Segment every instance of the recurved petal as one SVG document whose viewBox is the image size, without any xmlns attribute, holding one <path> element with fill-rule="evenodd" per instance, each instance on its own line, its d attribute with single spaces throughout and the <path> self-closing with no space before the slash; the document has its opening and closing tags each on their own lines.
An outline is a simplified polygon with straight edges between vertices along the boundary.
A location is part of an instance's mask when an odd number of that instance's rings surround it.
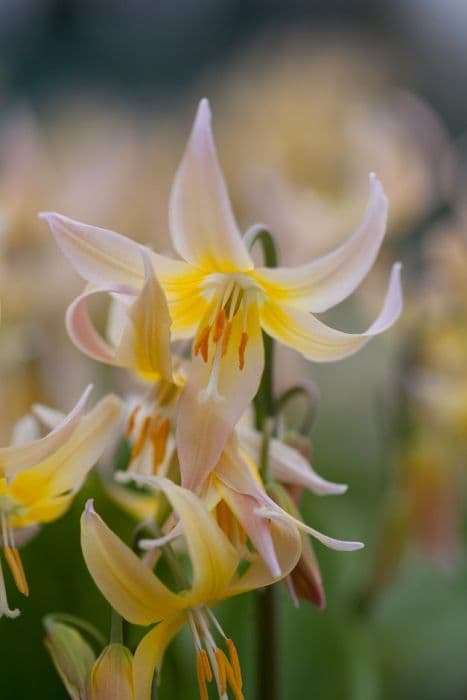
<svg viewBox="0 0 467 700">
<path fill-rule="evenodd" d="M 258 277 L 266 283 L 267 291 L 276 300 L 299 309 L 316 313 L 322 312 L 341 302 L 355 291 L 370 270 L 375 260 L 384 237 L 387 219 L 388 203 L 381 184 L 374 174 L 370 174 L 370 199 L 362 222 L 349 238 L 332 252 L 303 265 L 292 268 L 277 268 L 273 269 L 259 268 L 257 272 Z"/>
<path fill-rule="evenodd" d="M 263 343 L 256 305 L 251 305 L 246 329 L 248 337 L 245 353 L 243 369 L 240 368 L 239 349 L 241 345 L 243 328 L 239 319 L 234 319 L 227 351 L 220 360 L 217 369 L 212 363 L 207 363 L 199 356 L 193 360 L 187 381 L 179 402 L 176 438 L 183 485 L 192 490 L 197 490 L 217 463 L 225 443 L 237 422 L 257 392 L 264 364 L 264 352 Z M 215 356 L 216 348 L 211 342 L 210 357 Z"/>
<path fill-rule="evenodd" d="M 45 437 L 23 444 L 8 447 L 0 448 L 0 472 L 10 477 L 40 462 L 50 454 L 60 448 L 70 437 L 83 415 L 87 400 L 92 389 L 90 384 L 83 393 L 77 403 L 67 416 Z"/>
<path fill-rule="evenodd" d="M 144 282 L 143 262 L 141 256 L 141 245 L 126 237 L 112 231 L 82 223 L 54 212 L 43 212 L 38 216 L 47 222 L 61 251 L 83 279 L 99 287 L 107 287 L 121 284 L 139 288 Z M 181 261 L 173 260 L 148 251 L 160 279 L 186 274 L 190 268 Z"/>
<path fill-rule="evenodd" d="M 234 549 L 202 501 L 192 492 L 176 485 L 168 479 L 161 477 L 144 477 L 140 476 L 135 479 L 138 483 L 146 484 L 163 491 L 170 502 L 182 525 L 183 531 L 193 570 L 193 580 L 191 589 L 185 596 L 187 606 L 219 600 L 222 596 L 238 565 L 238 558 Z"/>
<path fill-rule="evenodd" d="M 89 501 L 81 519 L 81 543 L 84 559 L 91 575 L 103 595 L 121 616 L 133 624 L 146 625 L 172 616 L 185 606 L 183 597 L 173 593 L 157 578 L 143 561 L 111 531 L 94 510 L 92 503 Z"/>
<path fill-rule="evenodd" d="M 117 364 L 115 351 L 102 337 L 95 328 L 90 316 L 88 306 L 91 299 L 104 295 L 105 296 L 116 290 L 114 288 L 88 289 L 76 298 L 69 306 L 66 313 L 66 327 L 69 335 L 72 341 L 79 350 L 92 359 L 112 365 Z"/>
<path fill-rule="evenodd" d="M 312 528 L 299 519 L 286 512 L 282 509 L 270 508 L 267 507 L 258 509 L 257 514 L 264 518 L 286 522 L 295 525 L 298 530 L 310 534 L 323 544 L 331 549 L 339 551 L 353 551 L 358 550 L 364 547 L 363 543 L 356 541 L 349 541 L 339 540 L 328 536 Z"/>
<path fill-rule="evenodd" d="M 185 616 L 182 614 L 170 619 L 162 622 L 152 629 L 140 642 L 135 652 L 133 664 L 133 674 L 135 694 L 135 700 L 151 700 L 154 672 L 160 672 L 165 651 L 173 638 L 186 621 Z"/>
<path fill-rule="evenodd" d="M 272 575 L 270 569 L 264 560 L 259 557 L 253 561 L 244 574 L 235 576 L 226 593 L 226 597 L 265 587 L 289 575 L 298 563 L 302 549 L 302 542 L 298 529 L 290 523 L 276 521 L 272 521 L 269 525 L 273 543 L 281 573 L 279 579 Z"/>
<path fill-rule="evenodd" d="M 341 359 L 354 353 L 367 343 L 371 338 L 384 332 L 393 325 L 401 313 L 403 302 L 400 278 L 401 265 L 397 262 L 393 267 L 386 297 L 383 307 L 378 317 L 366 332 L 358 334 L 349 334 L 329 327 L 312 315 L 296 309 L 270 301 L 265 301 L 261 309 L 261 324 L 267 333 L 284 344 L 295 349 L 308 359 L 319 362 L 327 362 Z"/>
<path fill-rule="evenodd" d="M 343 484 L 339 484 L 328 481 L 317 474 L 306 459 L 295 449 L 277 439 L 272 438 L 269 443 L 269 467 L 272 479 L 280 483 L 301 486 L 319 495 L 344 494 L 348 487 Z M 242 447 L 244 448 L 254 461 L 258 462 L 261 450 L 263 437 L 261 433 L 243 425 L 238 431 Z"/>
<path fill-rule="evenodd" d="M 52 454 L 35 466 L 18 473 L 10 485 L 10 494 L 26 506 L 47 498 L 52 498 L 78 489 L 89 471 L 97 461 L 106 447 L 112 440 L 121 417 L 122 409 L 121 401 L 115 396 L 110 395 L 101 400 L 79 423 L 68 440 Z"/>
<path fill-rule="evenodd" d="M 139 244 L 119 234 L 112 231 L 83 223 L 54 212 L 43 212 L 38 216 L 47 222 L 54 237 L 61 251 L 70 262 L 81 277 L 87 281 L 99 286 L 110 286 L 116 284 L 125 284 L 139 287 L 143 281 L 143 267 Z"/>
<path fill-rule="evenodd" d="M 189 140 L 180 165 L 176 174 L 171 192 L 169 212 L 170 230 L 175 249 L 188 262 L 197 267 L 215 268 L 220 270 L 251 269 L 253 264 L 240 235 L 232 210 L 226 187 L 218 161 L 211 126 L 211 114 L 208 101 L 204 98 L 200 103 Z"/>
</svg>

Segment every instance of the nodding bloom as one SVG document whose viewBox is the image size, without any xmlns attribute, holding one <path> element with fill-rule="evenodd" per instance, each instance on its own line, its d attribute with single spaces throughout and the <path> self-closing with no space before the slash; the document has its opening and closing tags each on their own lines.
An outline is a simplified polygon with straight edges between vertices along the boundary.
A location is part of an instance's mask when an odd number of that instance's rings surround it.
<svg viewBox="0 0 467 700">
<path fill-rule="evenodd" d="M 183 484 L 195 489 L 217 462 L 227 439 L 239 417 L 257 392 L 264 362 L 261 330 L 313 361 L 334 361 L 354 353 L 371 338 L 387 330 L 398 319 L 402 306 L 399 263 L 393 266 L 386 297 L 379 316 L 365 332 L 348 334 L 329 327 L 315 316 L 340 303 L 356 289 L 372 266 L 384 237 L 387 215 L 387 201 L 380 182 L 374 175 L 370 176 L 370 200 L 362 222 L 347 240 L 327 255 L 293 268 L 255 266 L 248 249 L 249 232 L 243 240 L 233 213 L 217 156 L 211 128 L 211 116 L 208 100 L 201 100 L 191 135 L 173 184 L 169 210 L 170 231 L 174 248 L 183 260 L 174 260 L 149 251 L 143 259 L 140 245 L 114 232 L 83 224 L 55 213 L 43 214 L 63 252 L 91 287 L 72 304 L 68 312 L 68 325 L 75 343 L 89 354 L 105 361 L 115 361 L 107 346 L 99 343 L 88 316 L 86 305 L 90 295 L 101 292 L 126 294 L 134 299 L 138 290 L 147 289 L 150 262 L 167 297 L 174 338 L 193 338 L 193 363 L 180 401 L 177 437 Z M 130 312 L 130 320 L 137 336 L 139 319 Z M 145 325 L 149 334 L 155 322 Z M 155 305 L 152 313 L 156 319 L 159 311 Z"/>
<path fill-rule="evenodd" d="M 214 681 L 220 698 L 226 700 L 230 691 L 237 700 L 243 698 L 240 666 L 233 642 L 227 638 L 210 608 L 214 603 L 236 594 L 268 585 L 275 581 L 260 557 L 252 557 L 244 574 L 238 570 L 240 562 L 238 554 L 202 501 L 193 493 L 162 477 L 139 477 L 138 482 L 148 484 L 164 493 L 173 509 L 176 520 L 172 529 L 157 540 L 141 543 L 151 548 L 143 561 L 111 531 L 93 509 L 92 503 L 88 502 L 82 517 L 82 549 L 86 564 L 96 584 L 112 606 L 123 618 L 136 625 L 155 625 L 143 638 L 135 652 L 133 662 L 133 680 L 135 700 L 150 700 L 154 672 L 160 672 L 165 651 L 170 642 L 183 625 L 189 625 L 196 651 L 196 671 L 202 700 L 208 697 L 207 683 Z M 191 563 L 192 576 L 188 577 L 183 569 L 177 567 L 172 572 L 177 588 L 171 590 L 152 570 L 162 550 L 171 541 L 182 537 Z M 294 568 L 300 556 L 300 539 L 279 522 L 272 523 L 273 537 L 281 568 L 286 574 Z"/>
<path fill-rule="evenodd" d="M 29 588 L 17 546 L 28 534 L 33 526 L 50 522 L 58 518 L 66 511 L 89 471 L 99 458 L 111 439 L 113 431 L 120 421 L 121 403 L 115 396 L 108 396 L 99 402 L 88 414 L 84 414 L 85 406 L 91 387 L 87 388 L 72 411 L 46 437 L 0 449 L 0 519 L 3 554 L 19 591 L 27 597 Z M 0 616 L 16 617 L 20 611 L 10 609 L 8 605 L 2 570 L 0 565 Z"/>
</svg>

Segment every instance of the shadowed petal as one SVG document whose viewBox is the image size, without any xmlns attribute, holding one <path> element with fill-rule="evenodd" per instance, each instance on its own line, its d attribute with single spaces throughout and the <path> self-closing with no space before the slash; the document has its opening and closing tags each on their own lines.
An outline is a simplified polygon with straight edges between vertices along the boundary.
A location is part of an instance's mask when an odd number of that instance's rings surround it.
<svg viewBox="0 0 467 700">
<path fill-rule="evenodd" d="M 143 638 L 139 644 L 135 652 L 133 664 L 133 680 L 135 692 L 135 700 L 151 700 L 153 680 L 155 671 L 159 672 L 161 668 L 164 654 L 168 646 L 175 635 L 185 623 L 186 619 L 184 615 L 180 615 L 172 619 L 162 622 L 155 627 L 147 634 Z"/>
</svg>

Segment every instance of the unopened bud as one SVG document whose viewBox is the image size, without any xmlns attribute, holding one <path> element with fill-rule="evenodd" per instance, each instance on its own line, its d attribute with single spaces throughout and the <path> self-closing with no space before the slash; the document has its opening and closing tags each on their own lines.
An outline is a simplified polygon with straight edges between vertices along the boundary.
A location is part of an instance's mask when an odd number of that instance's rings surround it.
<svg viewBox="0 0 467 700">
<path fill-rule="evenodd" d="M 44 625 L 46 632 L 45 645 L 51 657 L 55 667 L 69 695 L 72 700 L 90 700 L 88 689 L 89 675 L 95 660 L 95 655 L 91 647 L 76 629 L 62 622 L 55 620 L 53 616 L 47 616 L 44 621 Z"/>
<path fill-rule="evenodd" d="M 91 677 L 91 700 L 134 700 L 135 697 L 133 683 L 132 669 L 133 657 L 129 650 L 121 644 L 111 644 L 104 649 L 92 668 Z"/>
</svg>

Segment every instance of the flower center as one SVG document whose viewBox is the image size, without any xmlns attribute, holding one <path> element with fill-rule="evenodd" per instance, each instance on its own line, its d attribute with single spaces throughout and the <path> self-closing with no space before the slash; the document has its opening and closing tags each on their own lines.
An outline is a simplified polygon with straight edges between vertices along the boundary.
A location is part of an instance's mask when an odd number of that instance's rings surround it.
<svg viewBox="0 0 467 700">
<path fill-rule="evenodd" d="M 204 285 L 204 293 L 210 300 L 209 308 L 200 324 L 193 346 L 194 357 L 200 355 L 205 363 L 209 362 L 211 355 L 215 360 L 224 358 L 227 354 L 232 342 L 237 343 L 237 354 L 239 369 L 243 370 L 245 363 L 245 357 L 249 338 L 247 330 L 249 306 L 257 302 L 259 287 L 253 279 L 244 273 L 214 273 L 206 278 Z M 233 334 L 234 325 L 238 332 Z"/>
</svg>

